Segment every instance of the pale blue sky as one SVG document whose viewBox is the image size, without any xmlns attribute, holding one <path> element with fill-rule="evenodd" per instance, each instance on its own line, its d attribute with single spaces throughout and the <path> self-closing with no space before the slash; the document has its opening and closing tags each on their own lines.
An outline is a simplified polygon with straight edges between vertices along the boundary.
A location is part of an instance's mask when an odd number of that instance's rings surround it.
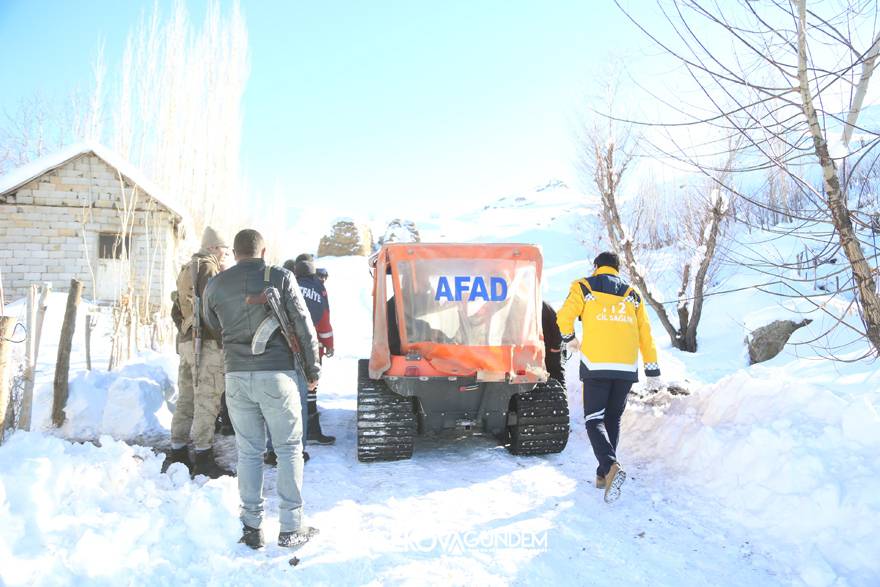
<svg viewBox="0 0 880 587">
<path fill-rule="evenodd" d="M 610 3 L 575 0 L 467 0 L 442 2 L 367 0 L 361 1 L 241 2 L 249 32 L 251 71 L 244 102 L 243 167 L 252 190 L 263 195 L 276 190 L 299 205 L 335 203 L 354 213 L 418 203 L 443 209 L 531 188 L 554 177 L 571 180 L 573 124 L 609 55 L 627 47 L 638 35 Z M 121 57 L 125 35 L 152 2 L 117 1 L 0 0 L 0 109 L 14 109 L 19 100 L 38 91 L 62 99 L 73 85 L 91 88 L 91 64 L 101 37 L 109 72 Z M 187 1 L 194 22 L 202 20 L 204 1 Z M 167 13 L 170 0 L 158 2 Z"/>
</svg>

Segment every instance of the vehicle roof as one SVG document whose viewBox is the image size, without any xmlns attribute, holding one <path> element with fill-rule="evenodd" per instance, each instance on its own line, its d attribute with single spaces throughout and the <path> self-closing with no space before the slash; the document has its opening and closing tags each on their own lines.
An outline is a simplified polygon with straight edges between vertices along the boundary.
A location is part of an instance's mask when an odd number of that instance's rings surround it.
<svg viewBox="0 0 880 587">
<path fill-rule="evenodd" d="M 393 261 L 405 259 L 433 259 L 454 258 L 514 260 L 528 260 L 540 263 L 542 259 L 540 247 L 532 244 L 520 243 L 390 243 L 383 246 L 389 259 Z"/>
</svg>

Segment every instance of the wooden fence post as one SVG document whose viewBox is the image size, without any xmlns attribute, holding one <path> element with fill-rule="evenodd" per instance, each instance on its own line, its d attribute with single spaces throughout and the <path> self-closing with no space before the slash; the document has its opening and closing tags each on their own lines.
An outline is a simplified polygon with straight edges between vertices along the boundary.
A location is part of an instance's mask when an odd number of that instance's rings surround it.
<svg viewBox="0 0 880 587">
<path fill-rule="evenodd" d="M 121 361 L 121 331 L 123 315 L 122 305 L 118 302 L 112 307 L 113 331 L 111 337 L 111 351 L 108 364 L 108 371 L 114 371 Z"/>
<path fill-rule="evenodd" d="M 68 383 L 71 348 L 75 327 L 77 308 L 80 302 L 83 286 L 81 281 L 75 279 L 71 281 L 59 345 L 54 381 L 54 391 L 52 417 L 54 426 L 59 427 L 64 423 L 65 415 L 64 411 L 68 397 Z"/>
<path fill-rule="evenodd" d="M 42 328 L 47 310 L 48 298 L 51 291 L 51 283 L 46 283 L 41 288 L 40 297 L 35 309 L 35 319 L 33 323 L 28 325 L 28 353 L 33 353 L 28 359 L 28 370 L 26 371 L 25 384 L 20 411 L 19 428 L 25 430 L 31 430 L 33 394 L 35 384 L 36 370 L 40 346 Z M 30 308 L 28 320 L 31 321 Z"/>
<path fill-rule="evenodd" d="M 12 337 L 16 322 L 15 318 L 8 316 L 4 316 L 0 315 L 0 445 L 2 443 L 5 430 L 6 414 L 9 403 L 10 389 L 10 382 L 12 366 L 11 361 Z"/>
<path fill-rule="evenodd" d="M 90 372 L 92 370 L 91 351 L 91 339 L 92 333 L 97 324 L 98 317 L 91 312 L 86 315 L 85 326 L 85 341 L 86 363 L 87 368 Z"/>
<path fill-rule="evenodd" d="M 129 303 L 127 307 L 127 311 L 126 322 L 128 326 L 127 337 L 126 361 L 131 359 L 137 352 L 137 345 L 136 341 L 137 335 L 136 298 L 133 294 L 129 294 Z"/>
<path fill-rule="evenodd" d="M 37 299 L 37 286 L 32 284 L 28 289 L 27 300 L 26 328 L 27 332 L 26 345 L 26 354 L 24 376 L 24 390 L 21 400 L 22 404 L 20 410 L 18 428 L 23 429 L 25 425 L 24 416 L 25 402 L 25 398 L 28 388 L 33 389 L 33 383 L 35 375 L 35 350 L 36 340 L 35 331 L 36 327 Z"/>
</svg>

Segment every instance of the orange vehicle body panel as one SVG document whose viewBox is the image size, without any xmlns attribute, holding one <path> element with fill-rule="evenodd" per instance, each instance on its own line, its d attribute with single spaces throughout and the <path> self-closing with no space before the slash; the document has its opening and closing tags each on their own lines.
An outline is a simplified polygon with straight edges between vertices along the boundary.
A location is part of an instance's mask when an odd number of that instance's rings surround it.
<svg viewBox="0 0 880 587">
<path fill-rule="evenodd" d="M 540 283 L 542 267 L 542 254 L 537 246 L 525 244 L 451 244 L 395 243 L 384 246 L 377 255 L 374 274 L 373 303 L 374 317 L 373 344 L 369 368 L 372 379 L 383 376 L 474 377 L 483 381 L 507 381 L 511 383 L 545 381 L 543 337 L 540 326 Z M 502 324 L 506 337 L 516 341 L 511 344 L 464 344 L 408 340 L 405 302 L 401 293 L 400 270 L 405 268 L 412 276 L 428 263 L 437 261 L 448 264 L 460 261 L 463 266 L 475 263 L 493 268 L 508 277 L 523 273 L 516 294 L 519 311 L 512 322 L 522 320 L 524 324 Z M 391 355 L 388 341 L 386 304 L 389 296 L 386 273 L 393 275 L 394 303 L 402 352 L 404 356 Z M 465 305 L 460 301 L 448 303 L 452 307 Z M 512 305 L 515 301 L 504 299 L 505 304 Z M 433 293 L 438 287 L 432 283 Z"/>
</svg>

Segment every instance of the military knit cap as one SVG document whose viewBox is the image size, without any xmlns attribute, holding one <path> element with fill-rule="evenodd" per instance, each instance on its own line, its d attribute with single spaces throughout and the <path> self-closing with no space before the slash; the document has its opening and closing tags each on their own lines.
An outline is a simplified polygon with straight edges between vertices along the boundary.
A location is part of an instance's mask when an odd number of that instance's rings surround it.
<svg viewBox="0 0 880 587">
<path fill-rule="evenodd" d="M 314 260 L 314 256 L 310 254 L 305 253 L 296 257 L 294 269 L 294 274 L 299 277 L 305 276 L 314 275 L 316 270 Z"/>
<path fill-rule="evenodd" d="M 220 236 L 216 230 L 209 226 L 204 229 L 201 245 L 202 249 L 208 249 L 212 247 L 223 247 L 228 248 L 228 246 L 224 239 Z"/>
</svg>

